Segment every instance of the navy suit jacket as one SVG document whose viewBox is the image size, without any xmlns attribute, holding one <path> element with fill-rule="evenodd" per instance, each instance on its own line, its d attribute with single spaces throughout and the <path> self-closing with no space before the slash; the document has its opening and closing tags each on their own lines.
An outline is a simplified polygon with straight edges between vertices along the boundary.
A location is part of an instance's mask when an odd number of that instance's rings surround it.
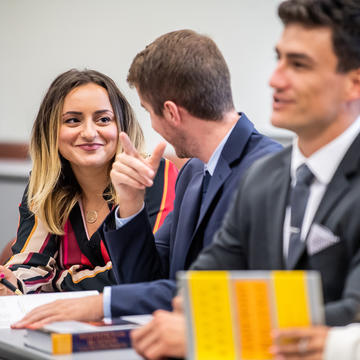
<svg viewBox="0 0 360 360">
<path fill-rule="evenodd" d="M 112 316 L 149 313 L 159 308 L 166 309 L 171 309 L 171 300 L 176 290 L 176 271 L 185 270 L 189 268 L 194 257 L 202 248 L 208 246 L 212 241 L 215 233 L 219 228 L 243 174 L 255 160 L 267 154 L 280 150 L 282 146 L 257 132 L 252 124 L 245 115 L 241 114 L 222 151 L 213 175 L 210 181 L 204 201 L 200 209 L 204 163 L 198 159 L 191 159 L 182 168 L 177 179 L 174 209 L 168 216 L 154 238 L 145 209 L 127 224 L 119 229 L 115 230 L 114 225 L 114 215 L 110 215 L 104 223 L 104 235 L 111 258 L 116 279 L 119 284 L 112 287 L 111 294 L 111 306 Z M 192 248 L 195 244 L 201 244 L 196 247 Z"/>
</svg>

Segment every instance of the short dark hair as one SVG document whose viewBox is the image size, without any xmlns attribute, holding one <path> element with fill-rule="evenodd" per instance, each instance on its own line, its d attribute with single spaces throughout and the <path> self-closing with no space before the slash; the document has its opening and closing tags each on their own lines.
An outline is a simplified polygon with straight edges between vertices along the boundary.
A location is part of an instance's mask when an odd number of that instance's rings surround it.
<svg viewBox="0 0 360 360">
<path fill-rule="evenodd" d="M 332 40 L 334 52 L 338 59 L 337 71 L 342 72 L 346 72 L 360 67 L 360 0 L 286 0 L 279 5 L 278 12 L 280 18 L 285 26 L 296 23 L 310 28 L 319 27 L 326 27 L 331 29 L 332 33 Z"/>
<path fill-rule="evenodd" d="M 218 120 L 222 118 L 223 114 L 233 108 L 233 103 L 230 82 L 230 74 L 226 63 L 220 51 L 213 40 L 208 37 L 189 30 L 180 30 L 165 34 L 157 39 L 136 55 L 131 65 L 127 79 L 129 84 L 138 88 L 142 96 L 152 107 L 157 115 L 162 116 L 164 102 L 170 100 L 183 107 L 194 116 L 209 120 Z"/>
</svg>

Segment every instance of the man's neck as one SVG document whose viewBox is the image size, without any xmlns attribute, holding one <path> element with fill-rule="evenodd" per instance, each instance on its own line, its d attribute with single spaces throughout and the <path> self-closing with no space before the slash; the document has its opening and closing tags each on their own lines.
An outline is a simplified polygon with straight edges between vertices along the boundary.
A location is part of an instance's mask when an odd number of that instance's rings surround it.
<svg viewBox="0 0 360 360">
<path fill-rule="evenodd" d="M 196 147 L 197 147 L 194 155 L 205 163 L 207 163 L 218 146 L 234 125 L 235 125 L 239 118 L 239 114 L 234 110 L 233 111 L 226 113 L 221 120 L 213 121 L 207 121 L 205 120 L 197 121 L 197 131 L 192 133 L 198 134 L 196 141 L 197 142 Z"/>
<path fill-rule="evenodd" d="M 309 157 L 317 151 L 334 140 L 349 128 L 357 118 L 357 116 L 352 116 L 340 122 L 335 122 L 331 124 L 325 128 L 312 128 L 309 132 L 303 131 L 305 132 L 298 133 L 298 146 L 300 150 L 305 157 Z"/>
</svg>

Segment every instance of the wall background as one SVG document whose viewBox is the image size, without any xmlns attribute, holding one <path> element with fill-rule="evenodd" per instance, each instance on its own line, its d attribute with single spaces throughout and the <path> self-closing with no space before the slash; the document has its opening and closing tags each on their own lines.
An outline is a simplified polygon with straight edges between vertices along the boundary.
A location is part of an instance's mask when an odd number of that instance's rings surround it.
<svg viewBox="0 0 360 360">
<path fill-rule="evenodd" d="M 161 138 L 152 130 L 147 113 L 140 107 L 135 90 L 129 88 L 126 82 L 127 72 L 134 56 L 157 37 L 169 31 L 187 28 L 206 34 L 213 38 L 222 52 L 230 68 L 235 106 L 249 116 L 259 130 L 273 137 L 288 137 L 290 133 L 272 128 L 269 123 L 271 104 L 271 91 L 267 83 L 275 63 L 274 47 L 281 32 L 281 25 L 275 13 L 279 0 L 152 0 L 7 0 L 0 0 L 0 142 L 28 142 L 33 122 L 42 99 L 50 84 L 57 75 L 71 68 L 90 68 L 103 72 L 113 78 L 131 103 L 144 130 L 149 152 Z M 18 207 L 31 164 L 0 161 L 0 250 L 15 235 L 18 222 Z M 167 151 L 171 152 L 172 148 L 168 146 Z"/>
<path fill-rule="evenodd" d="M 71 68 L 92 68 L 105 73 L 114 79 L 132 104 L 145 132 L 149 151 L 160 138 L 151 128 L 147 114 L 139 105 L 135 90 L 129 88 L 126 82 L 126 76 L 133 57 L 149 43 L 165 32 L 186 28 L 190 28 L 208 35 L 213 38 L 220 48 L 230 68 L 235 104 L 237 109 L 244 111 L 256 125 L 258 129 L 271 135 L 287 134 L 278 130 L 274 130 L 269 124 L 271 93 L 267 83 L 275 62 L 274 47 L 281 31 L 281 26 L 276 14 L 277 0 L 181 0 L 155 0 L 151 1 L 139 0 L 126 1 L 122 0 L 0 0 L 0 141 L 28 141 L 32 125 L 41 100 L 51 82 L 58 74 Z"/>
</svg>

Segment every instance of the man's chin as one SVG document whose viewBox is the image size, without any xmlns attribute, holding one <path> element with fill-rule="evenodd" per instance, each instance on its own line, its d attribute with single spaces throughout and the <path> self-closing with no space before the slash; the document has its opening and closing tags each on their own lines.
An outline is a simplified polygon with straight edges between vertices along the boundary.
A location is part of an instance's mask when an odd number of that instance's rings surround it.
<svg viewBox="0 0 360 360">
<path fill-rule="evenodd" d="M 279 128 L 290 130 L 289 128 L 291 124 L 289 124 L 288 117 L 285 118 L 283 115 L 279 116 L 279 114 L 272 114 L 270 121 L 273 126 Z M 290 120 L 291 122 L 291 119 Z"/>
<path fill-rule="evenodd" d="M 187 152 L 182 149 L 175 149 L 176 156 L 181 159 L 193 158 L 192 157 L 194 156 L 192 156 Z"/>
</svg>

